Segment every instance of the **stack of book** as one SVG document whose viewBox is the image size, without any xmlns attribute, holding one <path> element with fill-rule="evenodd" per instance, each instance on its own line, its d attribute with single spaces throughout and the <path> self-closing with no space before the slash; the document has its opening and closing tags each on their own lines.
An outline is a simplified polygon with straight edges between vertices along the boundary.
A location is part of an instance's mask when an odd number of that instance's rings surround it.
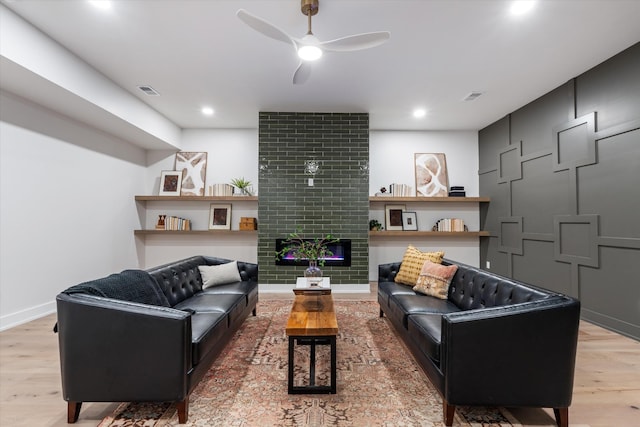
<svg viewBox="0 0 640 427">
<path fill-rule="evenodd" d="M 191 230 L 191 220 L 173 216 L 167 216 L 165 219 L 165 230 L 178 231 L 187 231 Z"/>
<path fill-rule="evenodd" d="M 389 196 L 398 197 L 405 197 L 414 195 L 413 191 L 413 187 L 405 184 L 393 183 L 389 186 Z"/>
<path fill-rule="evenodd" d="M 464 186 L 452 186 L 450 189 L 449 194 L 448 192 L 449 197 L 464 197 L 466 196 L 466 192 L 464 188 Z"/>
<path fill-rule="evenodd" d="M 459 232 L 466 231 L 466 227 L 462 219 L 454 218 L 445 218 L 438 220 L 432 229 L 432 231 L 451 232 Z"/>
<path fill-rule="evenodd" d="M 212 196 L 232 196 L 234 187 L 232 185 L 228 184 L 214 184 L 209 186 L 209 195 Z"/>
</svg>

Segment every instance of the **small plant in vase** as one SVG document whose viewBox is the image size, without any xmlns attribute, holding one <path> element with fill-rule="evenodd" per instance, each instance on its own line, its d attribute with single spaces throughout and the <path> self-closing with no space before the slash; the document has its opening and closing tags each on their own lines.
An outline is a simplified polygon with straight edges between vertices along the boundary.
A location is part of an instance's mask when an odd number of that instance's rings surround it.
<svg viewBox="0 0 640 427">
<path fill-rule="evenodd" d="M 373 219 L 369 221 L 369 230 L 374 231 L 379 231 L 383 229 L 382 225 L 378 220 L 374 219 Z"/>
<path fill-rule="evenodd" d="M 230 181 L 230 184 L 239 189 L 242 195 L 244 195 L 251 196 L 253 192 L 251 186 L 251 182 L 243 177 L 241 178 L 235 178 Z"/>
<path fill-rule="evenodd" d="M 333 255 L 333 252 L 327 246 L 340 240 L 329 234 L 319 238 L 305 238 L 299 228 L 297 231 L 289 234 L 284 242 L 284 246 L 281 250 L 276 252 L 276 259 L 281 259 L 289 255 L 293 257 L 295 261 L 304 260 L 308 260 L 309 266 L 304 273 L 304 277 L 306 277 L 309 284 L 313 286 L 319 284 L 322 279 L 322 271 L 318 266 L 324 266 L 326 257 Z"/>
</svg>

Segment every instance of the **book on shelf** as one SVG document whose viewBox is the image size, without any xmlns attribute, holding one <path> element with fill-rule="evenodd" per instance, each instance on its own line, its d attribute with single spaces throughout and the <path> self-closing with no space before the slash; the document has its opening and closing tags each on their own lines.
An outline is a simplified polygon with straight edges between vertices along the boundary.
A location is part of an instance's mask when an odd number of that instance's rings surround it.
<svg viewBox="0 0 640 427">
<path fill-rule="evenodd" d="M 468 230 L 464 223 L 463 219 L 455 218 L 445 218 L 438 220 L 432 229 L 432 231 L 447 232 L 462 232 Z"/>
<path fill-rule="evenodd" d="M 389 196 L 396 197 L 405 197 L 414 196 L 413 187 L 409 185 L 398 183 L 392 183 L 389 187 Z"/>
<path fill-rule="evenodd" d="M 214 185 L 209 185 L 209 195 L 212 196 L 233 196 L 234 187 L 232 185 L 228 184 L 212 184 Z"/>
<path fill-rule="evenodd" d="M 174 216 L 166 216 L 165 221 L 165 225 L 164 229 L 172 231 L 191 231 L 191 220 L 183 218 Z"/>
</svg>

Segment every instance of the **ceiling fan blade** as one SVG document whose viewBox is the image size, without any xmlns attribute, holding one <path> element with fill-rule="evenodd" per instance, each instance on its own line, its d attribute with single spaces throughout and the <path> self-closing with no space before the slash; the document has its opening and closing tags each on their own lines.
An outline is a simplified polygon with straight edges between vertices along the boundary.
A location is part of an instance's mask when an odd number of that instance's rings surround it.
<svg viewBox="0 0 640 427">
<path fill-rule="evenodd" d="M 380 45 L 387 41 L 390 37 L 390 32 L 386 31 L 376 32 L 366 33 L 349 36 L 320 43 L 319 47 L 326 51 L 344 52 L 351 51 L 361 50 L 375 47 Z"/>
<path fill-rule="evenodd" d="M 304 84 L 308 79 L 311 73 L 311 64 L 305 61 L 301 61 L 293 76 L 293 84 Z"/>
<path fill-rule="evenodd" d="M 292 38 L 282 30 L 270 23 L 262 19 L 252 15 L 243 9 L 239 9 L 236 14 L 239 19 L 255 30 L 266 36 L 276 40 L 291 44 L 295 47 L 295 44 Z"/>
</svg>

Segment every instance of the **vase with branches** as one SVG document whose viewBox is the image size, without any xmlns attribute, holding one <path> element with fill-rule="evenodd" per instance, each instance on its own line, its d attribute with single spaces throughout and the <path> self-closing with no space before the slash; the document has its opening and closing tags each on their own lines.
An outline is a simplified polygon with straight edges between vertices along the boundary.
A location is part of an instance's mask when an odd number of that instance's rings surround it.
<svg viewBox="0 0 640 427">
<path fill-rule="evenodd" d="M 292 256 L 296 261 L 303 260 L 308 260 L 309 266 L 305 271 L 304 275 L 312 285 L 320 283 L 322 276 L 322 270 L 317 266 L 324 266 L 326 257 L 332 256 L 333 252 L 329 248 L 330 244 L 338 242 L 340 240 L 328 233 L 322 237 L 310 238 L 303 237 L 302 230 L 298 229 L 288 235 L 281 250 L 276 252 L 276 259 L 281 259 L 288 255 Z"/>
</svg>

